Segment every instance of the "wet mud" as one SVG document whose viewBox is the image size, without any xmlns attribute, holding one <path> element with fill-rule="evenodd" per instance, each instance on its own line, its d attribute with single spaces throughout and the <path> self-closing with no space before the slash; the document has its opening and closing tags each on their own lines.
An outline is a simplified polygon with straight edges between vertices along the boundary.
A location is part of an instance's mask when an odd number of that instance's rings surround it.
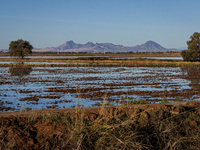
<svg viewBox="0 0 200 150">
<path fill-rule="evenodd" d="M 80 106 L 86 107 L 97 106 L 102 106 L 103 104 L 112 105 L 120 105 L 129 101 L 136 101 L 145 100 L 149 103 L 162 103 L 163 101 L 168 102 L 176 102 L 198 100 L 200 99 L 200 70 L 197 68 L 170 68 L 156 67 L 152 68 L 144 67 L 66 67 L 44 68 L 36 67 L 34 68 L 26 67 L 24 68 L 0 68 L 0 111 L 10 111 L 28 108 L 36 109 L 57 108 L 66 108 Z"/>
</svg>

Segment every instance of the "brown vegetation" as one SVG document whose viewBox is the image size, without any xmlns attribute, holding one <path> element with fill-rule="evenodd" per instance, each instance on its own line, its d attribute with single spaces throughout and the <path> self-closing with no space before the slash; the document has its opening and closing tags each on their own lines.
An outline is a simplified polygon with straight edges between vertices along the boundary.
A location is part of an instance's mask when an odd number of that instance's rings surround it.
<svg viewBox="0 0 200 150">
<path fill-rule="evenodd" d="M 0 113 L 0 148 L 3 149 L 80 149 L 199 149 L 200 145 L 200 102 L 190 102 L 188 103 L 159 104 L 151 105 L 137 105 L 114 107 L 88 108 L 81 108 L 53 110 L 36 110 L 34 111 L 22 110 L 18 112 Z"/>
<path fill-rule="evenodd" d="M 11 64 L 0 64 L 0 67 L 17 67 L 21 66 L 28 67 L 198 67 L 200 66 L 200 62 L 185 62 L 181 60 L 172 60 L 152 59 L 144 59 L 140 58 L 134 59 L 102 59 L 104 60 L 97 58 L 98 59 L 86 58 L 82 59 L 26 59 L 22 60 L 14 59 L 1 59 L 1 61 L 5 61 L 22 62 L 39 62 L 41 63 L 39 64 L 19 64 L 15 63 Z M 40 62 L 50 62 L 51 64 L 43 64 Z M 67 63 L 65 64 L 53 64 L 54 63 Z M 69 64 L 72 63 L 74 64 Z"/>
</svg>

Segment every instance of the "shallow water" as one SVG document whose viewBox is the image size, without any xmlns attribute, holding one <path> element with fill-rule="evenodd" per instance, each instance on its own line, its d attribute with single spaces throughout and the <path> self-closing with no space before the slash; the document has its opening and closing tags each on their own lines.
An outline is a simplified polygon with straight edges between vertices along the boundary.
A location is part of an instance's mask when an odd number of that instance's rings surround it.
<svg viewBox="0 0 200 150">
<path fill-rule="evenodd" d="M 198 90 L 192 84 L 194 80 L 187 79 L 191 71 L 185 70 L 181 68 L 172 68 L 156 67 L 152 68 L 146 67 L 76 67 L 56 67 L 52 68 L 44 67 L 22 68 L 8 68 L 0 67 L 0 97 L 1 111 L 5 111 L 6 106 L 14 110 L 25 109 L 25 108 L 38 109 L 44 108 L 45 109 L 49 106 L 55 105 L 58 108 L 64 108 L 75 107 L 80 104 L 86 107 L 94 106 L 94 104 L 98 103 L 102 104 L 104 102 L 114 105 L 120 105 L 122 101 L 127 101 L 127 95 L 129 100 L 133 99 L 146 99 L 151 101 L 151 103 L 155 103 L 160 102 L 161 99 L 166 98 L 170 101 L 177 98 L 183 100 L 188 100 L 192 99 L 199 100 L 198 92 L 188 98 L 183 96 L 181 97 L 181 92 L 186 92 L 183 90 L 192 90 L 190 89 Z M 38 101 L 32 100 L 28 100 L 20 101 L 20 99 L 28 97 L 34 97 L 35 95 L 38 99 Z M 171 93 L 175 91 L 180 95 L 175 94 L 170 96 Z M 197 83 L 195 79 L 195 86 L 199 87 Z M 153 94 L 148 94 L 149 90 Z M 195 77 L 199 79 L 199 76 Z"/>
</svg>

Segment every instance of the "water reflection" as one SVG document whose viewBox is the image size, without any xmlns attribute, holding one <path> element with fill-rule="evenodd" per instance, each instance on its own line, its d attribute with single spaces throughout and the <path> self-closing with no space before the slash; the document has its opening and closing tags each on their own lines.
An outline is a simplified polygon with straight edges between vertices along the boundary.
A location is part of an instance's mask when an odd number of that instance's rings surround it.
<svg viewBox="0 0 200 150">
<path fill-rule="evenodd" d="M 194 87 L 199 86 L 200 82 L 200 68 L 181 68 L 182 72 L 185 73 L 186 73 L 184 77 L 184 79 L 186 79 L 190 81 L 191 82 L 191 86 Z"/>
<path fill-rule="evenodd" d="M 5 101 L 0 107 L 4 112 L 6 107 L 10 107 L 16 110 L 27 108 L 39 109 L 43 108 L 45 109 L 50 106 L 56 105 L 57 108 L 68 108 L 76 105 L 80 102 L 86 107 L 90 107 L 98 103 L 102 104 L 105 100 L 109 103 L 113 102 L 113 105 L 117 105 L 128 99 L 132 100 L 133 99 L 137 100 L 141 99 L 145 99 L 152 103 L 159 103 L 164 97 L 170 101 L 193 100 L 200 100 L 199 92 L 200 92 L 199 84 L 195 87 L 190 83 L 196 83 L 200 83 L 200 69 L 186 69 L 165 67 L 89 67 L 35 67 L 31 68 L 25 67 L 27 65 L 18 65 L 18 67 L 6 68 L 8 67 L 0 67 L 0 77 L 1 81 L 0 96 L 0 100 Z M 30 75 L 20 78 L 14 76 L 22 76 L 24 75 Z M 106 99 L 102 96 L 106 94 Z M 36 101 L 36 96 L 38 100 Z"/>
<path fill-rule="evenodd" d="M 29 75 L 32 70 L 32 67 L 28 67 L 20 66 L 18 67 L 9 67 L 9 71 L 11 76 L 16 76 L 20 77 L 24 76 Z"/>
</svg>

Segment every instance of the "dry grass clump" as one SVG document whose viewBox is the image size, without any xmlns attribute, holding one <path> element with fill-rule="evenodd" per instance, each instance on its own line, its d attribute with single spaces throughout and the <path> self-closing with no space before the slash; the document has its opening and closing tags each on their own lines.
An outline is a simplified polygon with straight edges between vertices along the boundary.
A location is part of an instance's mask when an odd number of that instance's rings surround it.
<svg viewBox="0 0 200 150">
<path fill-rule="evenodd" d="M 199 108 L 191 107 L 176 107 L 160 103 L 161 107 L 132 107 L 128 106 L 112 107 L 104 107 L 97 109 L 93 109 L 87 110 L 83 108 L 77 109 L 73 111 L 68 111 L 64 113 L 51 113 L 34 116 L 33 115 L 26 117 L 27 116 L 9 117 L 5 118 L 1 117 L 0 122 L 0 149 L 83 149 L 96 149 L 100 150 L 107 149 L 161 149 L 200 149 L 200 119 Z"/>
</svg>

